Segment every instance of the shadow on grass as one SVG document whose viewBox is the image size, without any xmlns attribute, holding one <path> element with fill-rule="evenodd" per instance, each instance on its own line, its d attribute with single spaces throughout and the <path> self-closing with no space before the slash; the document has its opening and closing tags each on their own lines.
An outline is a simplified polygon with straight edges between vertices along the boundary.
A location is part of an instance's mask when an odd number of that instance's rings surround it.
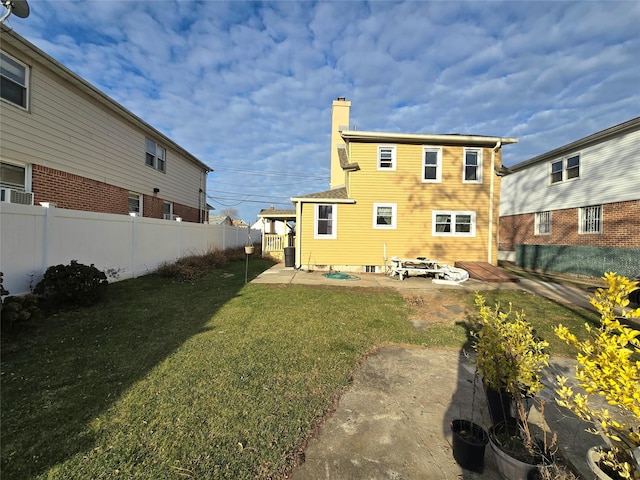
<svg viewBox="0 0 640 480">
<path fill-rule="evenodd" d="M 231 262 L 193 284 L 178 284 L 154 275 L 111 284 L 106 300 L 95 306 L 58 314 L 38 322 L 24 325 L 11 336 L 3 335 L 1 355 L 2 405 L 1 418 L 2 478 L 30 478 L 45 472 L 74 455 L 91 449 L 95 445 L 90 424 L 126 391 L 191 337 L 209 329 L 206 324 L 223 305 L 237 295 L 245 284 L 245 261 Z M 250 280 L 273 264 L 261 259 L 252 259 L 249 266 Z"/>
</svg>

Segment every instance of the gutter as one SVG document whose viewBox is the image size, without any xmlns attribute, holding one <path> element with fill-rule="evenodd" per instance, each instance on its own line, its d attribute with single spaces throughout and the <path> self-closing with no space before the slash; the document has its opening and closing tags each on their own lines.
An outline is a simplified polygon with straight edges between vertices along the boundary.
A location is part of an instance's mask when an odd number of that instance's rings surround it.
<svg viewBox="0 0 640 480">
<path fill-rule="evenodd" d="M 415 143 L 435 143 L 453 145 L 478 146 L 491 146 L 498 142 L 503 145 L 517 143 L 518 138 L 498 137 L 494 137 L 475 135 L 439 134 L 419 134 L 384 132 L 378 132 L 349 130 L 340 132 L 342 137 L 346 140 L 375 141 L 381 141 Z"/>
<path fill-rule="evenodd" d="M 289 199 L 293 204 L 304 203 L 315 203 L 338 204 L 354 204 L 357 202 L 353 199 L 348 199 L 332 198 L 328 197 L 324 198 L 314 197 L 294 197 Z"/>
</svg>

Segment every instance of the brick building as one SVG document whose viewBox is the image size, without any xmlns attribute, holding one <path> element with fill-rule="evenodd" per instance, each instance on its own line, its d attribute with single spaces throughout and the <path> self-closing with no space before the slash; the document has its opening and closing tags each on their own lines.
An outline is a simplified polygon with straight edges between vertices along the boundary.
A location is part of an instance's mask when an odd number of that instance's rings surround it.
<svg viewBox="0 0 640 480">
<path fill-rule="evenodd" d="M 206 179 L 210 168 L 170 139 L 14 32 L 1 26 L 0 57 L 2 88 L 0 92 L 0 201 L 35 205 L 48 201 L 60 208 L 126 215 L 130 214 L 170 220 L 180 219 L 191 222 L 206 222 L 208 210 L 206 203 Z"/>
<path fill-rule="evenodd" d="M 511 173 L 503 178 L 500 207 L 499 245 L 501 258 L 515 261 L 519 266 L 540 270 L 555 271 L 596 276 L 610 270 L 627 275 L 640 274 L 640 168 L 640 116 L 508 168 Z"/>
</svg>

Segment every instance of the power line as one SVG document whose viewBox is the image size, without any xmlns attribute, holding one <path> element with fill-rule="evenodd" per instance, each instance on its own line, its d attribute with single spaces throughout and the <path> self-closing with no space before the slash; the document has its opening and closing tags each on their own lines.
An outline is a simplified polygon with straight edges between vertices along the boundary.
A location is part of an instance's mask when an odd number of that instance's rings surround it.
<svg viewBox="0 0 640 480">
<path fill-rule="evenodd" d="M 245 197 L 258 197 L 271 198 L 288 199 L 292 197 L 290 196 L 286 196 L 264 195 L 244 194 Z M 228 191 L 219 190 L 215 189 L 213 193 L 234 194 L 238 194 L 238 192 Z"/>
</svg>

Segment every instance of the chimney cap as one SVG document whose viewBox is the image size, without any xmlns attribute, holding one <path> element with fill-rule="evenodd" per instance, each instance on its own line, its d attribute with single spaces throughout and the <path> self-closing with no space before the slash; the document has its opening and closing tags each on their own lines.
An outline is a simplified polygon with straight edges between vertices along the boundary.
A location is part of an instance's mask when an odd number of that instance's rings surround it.
<svg viewBox="0 0 640 480">
<path fill-rule="evenodd" d="M 346 101 L 346 97 L 342 96 L 340 96 L 336 98 L 338 99 L 336 100 L 341 101 Z"/>
</svg>

